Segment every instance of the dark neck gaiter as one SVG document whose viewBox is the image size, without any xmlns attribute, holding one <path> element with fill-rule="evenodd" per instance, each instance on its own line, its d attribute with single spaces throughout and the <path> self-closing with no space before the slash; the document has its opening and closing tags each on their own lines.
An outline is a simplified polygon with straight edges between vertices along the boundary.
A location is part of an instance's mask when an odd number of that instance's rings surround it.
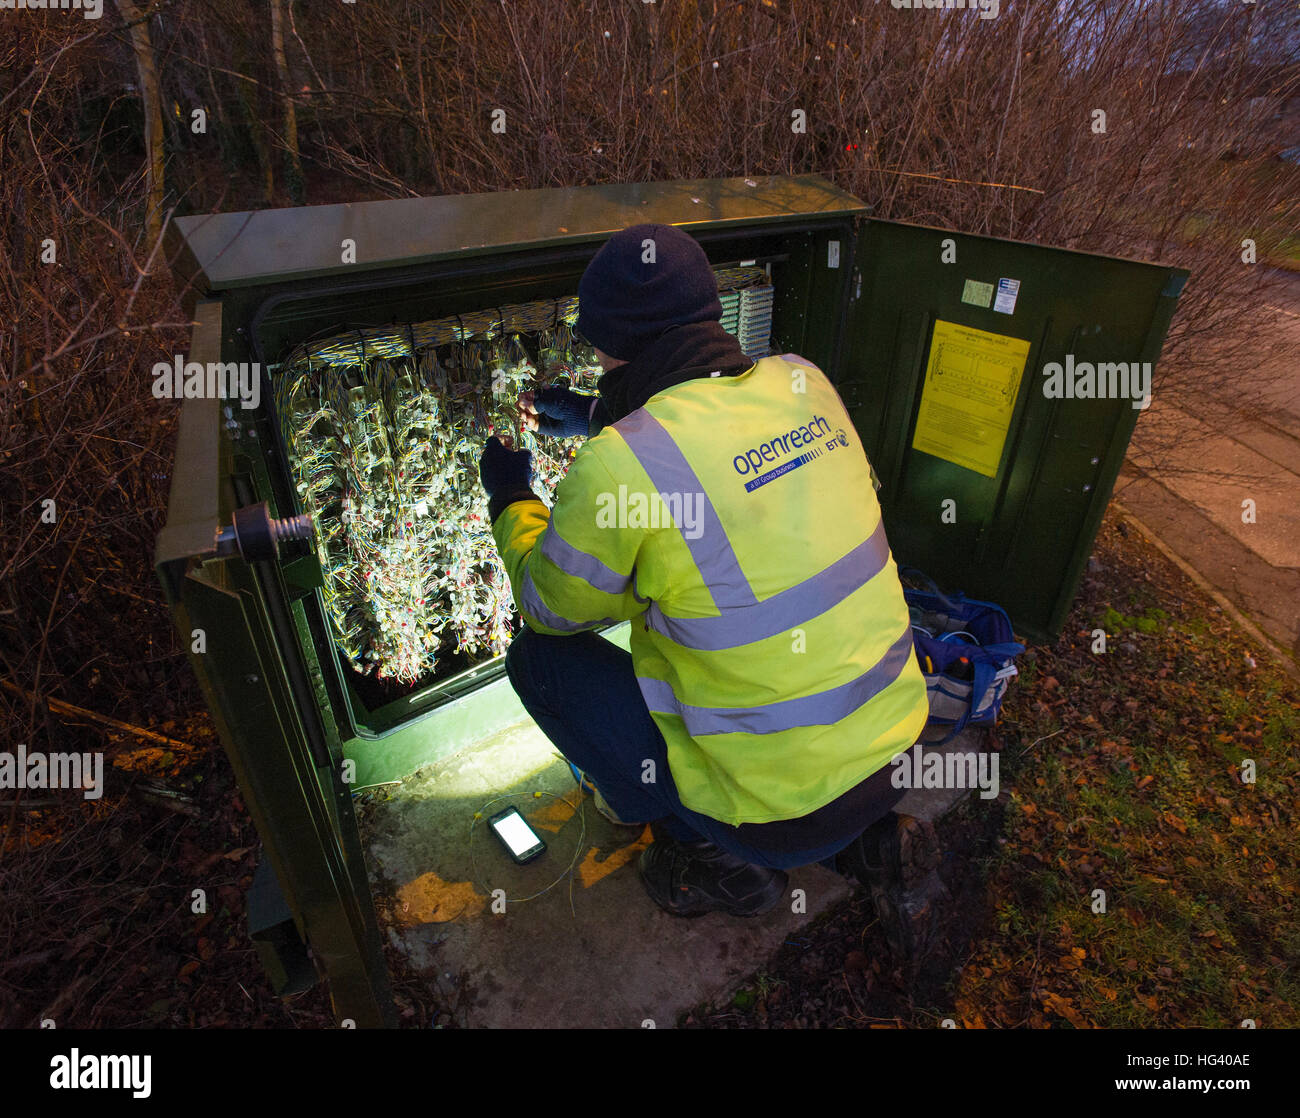
<svg viewBox="0 0 1300 1118">
<path fill-rule="evenodd" d="M 738 375 L 749 370 L 755 364 L 742 351 L 737 340 L 715 320 L 674 327 L 661 335 L 631 361 L 603 375 L 598 384 L 599 392 L 614 422 L 644 406 L 655 393 L 687 380 L 709 376 L 716 370 L 722 375 Z"/>
</svg>

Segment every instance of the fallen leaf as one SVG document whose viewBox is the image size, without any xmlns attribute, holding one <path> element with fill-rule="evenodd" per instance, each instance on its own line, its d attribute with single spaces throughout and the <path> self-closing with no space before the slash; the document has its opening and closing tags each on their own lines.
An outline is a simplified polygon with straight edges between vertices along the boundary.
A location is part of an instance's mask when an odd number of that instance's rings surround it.
<svg viewBox="0 0 1300 1118">
<path fill-rule="evenodd" d="M 1089 1027 L 1088 1022 L 1073 1004 L 1069 1000 L 1049 991 L 1043 991 L 1042 996 L 1045 1006 L 1054 1013 L 1064 1018 L 1077 1028 L 1083 1029 Z"/>
</svg>

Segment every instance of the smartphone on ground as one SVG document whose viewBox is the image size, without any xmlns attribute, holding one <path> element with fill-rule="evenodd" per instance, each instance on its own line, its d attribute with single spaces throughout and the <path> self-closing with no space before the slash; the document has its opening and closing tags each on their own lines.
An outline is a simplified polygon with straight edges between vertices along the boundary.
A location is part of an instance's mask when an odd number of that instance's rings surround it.
<svg viewBox="0 0 1300 1118">
<path fill-rule="evenodd" d="M 516 807 L 510 807 L 490 817 L 487 822 L 490 828 L 517 864 L 525 864 L 539 857 L 546 849 L 545 843 L 530 827 Z"/>
</svg>

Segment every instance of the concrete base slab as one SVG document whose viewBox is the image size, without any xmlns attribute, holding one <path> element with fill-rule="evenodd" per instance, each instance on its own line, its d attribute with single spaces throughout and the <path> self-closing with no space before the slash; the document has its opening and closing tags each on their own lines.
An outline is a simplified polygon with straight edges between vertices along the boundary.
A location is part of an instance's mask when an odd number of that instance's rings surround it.
<svg viewBox="0 0 1300 1118">
<path fill-rule="evenodd" d="M 370 809 L 366 857 L 385 931 L 417 969 L 436 976 L 442 989 L 463 979 L 472 996 L 463 1025 L 474 1027 L 546 1028 L 672 1026 L 691 1006 L 720 997 L 763 964 L 782 942 L 852 890 L 846 879 L 815 865 L 790 872 L 789 899 L 765 916 L 746 920 L 714 914 L 686 921 L 663 913 L 646 897 L 635 862 L 651 839 L 649 828 L 616 827 L 597 813 L 589 796 L 580 796 L 567 767 L 531 719 L 415 774 L 390 801 Z M 543 857 L 523 867 L 514 865 L 484 824 L 486 817 L 513 802 L 549 847 Z"/>
</svg>

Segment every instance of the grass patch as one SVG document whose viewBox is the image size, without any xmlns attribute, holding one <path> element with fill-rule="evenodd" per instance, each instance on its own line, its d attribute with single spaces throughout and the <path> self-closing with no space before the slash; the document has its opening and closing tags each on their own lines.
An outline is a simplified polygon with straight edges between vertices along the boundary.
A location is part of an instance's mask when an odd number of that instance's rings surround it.
<svg viewBox="0 0 1300 1118">
<path fill-rule="evenodd" d="M 1094 580 L 1074 612 L 1116 635 L 1136 634 L 1137 645 L 1110 640 L 1106 655 L 1091 654 L 1091 631 L 1082 627 L 1050 649 L 1035 649 L 1030 679 L 1059 681 L 1049 690 L 1023 685 L 1007 703 L 1004 778 L 1014 788 L 989 886 L 996 900 L 997 935 L 985 939 L 953 988 L 954 1011 L 970 1023 L 1121 1027 L 1235 1027 L 1250 1017 L 1266 1028 L 1300 1025 L 1300 976 L 1294 966 L 1298 947 L 1294 805 L 1300 801 L 1300 714 L 1295 685 L 1264 660 L 1252 669 L 1249 644 L 1167 563 L 1155 576 L 1153 558 L 1129 539 L 1105 557 L 1106 580 Z M 1021 752 L 1013 742 L 1031 742 L 1063 726 L 1067 732 Z M 1025 957 L 1032 958 L 1033 982 L 1020 977 Z"/>
</svg>

